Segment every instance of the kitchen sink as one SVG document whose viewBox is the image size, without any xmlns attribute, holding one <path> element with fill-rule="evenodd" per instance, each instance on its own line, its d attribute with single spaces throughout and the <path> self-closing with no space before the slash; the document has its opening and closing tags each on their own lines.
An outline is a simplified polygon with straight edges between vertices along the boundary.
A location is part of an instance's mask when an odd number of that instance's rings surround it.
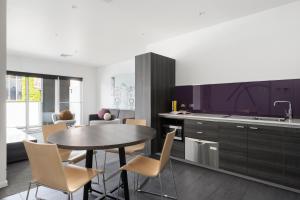
<svg viewBox="0 0 300 200">
<path fill-rule="evenodd" d="M 278 122 L 282 121 L 282 122 L 286 120 L 286 118 L 271 117 L 253 117 L 254 120 L 258 120 L 269 121 L 280 121 Z"/>
<path fill-rule="evenodd" d="M 233 115 L 228 118 L 239 119 L 253 120 L 262 121 L 273 121 L 282 122 L 286 120 L 286 118 L 272 117 L 267 117 L 251 116 L 245 116 Z"/>
</svg>

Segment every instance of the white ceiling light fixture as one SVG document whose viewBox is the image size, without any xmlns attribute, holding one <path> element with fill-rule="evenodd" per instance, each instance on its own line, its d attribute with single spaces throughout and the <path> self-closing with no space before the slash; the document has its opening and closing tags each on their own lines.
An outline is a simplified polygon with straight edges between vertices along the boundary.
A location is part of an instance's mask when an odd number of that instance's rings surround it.
<svg viewBox="0 0 300 200">
<path fill-rule="evenodd" d="M 204 11 L 200 11 L 199 14 L 199 16 L 202 16 L 206 14 L 206 12 Z"/>
<path fill-rule="evenodd" d="M 60 53 L 60 57 L 66 58 L 74 56 L 71 54 L 66 54 L 62 53 L 61 55 Z"/>
</svg>

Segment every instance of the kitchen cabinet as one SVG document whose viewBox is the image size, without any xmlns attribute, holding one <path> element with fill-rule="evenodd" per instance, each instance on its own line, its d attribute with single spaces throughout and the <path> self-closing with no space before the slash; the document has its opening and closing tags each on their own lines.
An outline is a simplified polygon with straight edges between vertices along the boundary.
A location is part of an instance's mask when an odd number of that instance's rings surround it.
<svg viewBox="0 0 300 200">
<path fill-rule="evenodd" d="M 188 149 L 192 149 L 195 155 L 189 156 L 193 158 L 194 162 L 198 162 L 212 168 L 218 168 L 224 170 L 275 183 L 297 189 L 300 189 L 300 128 L 291 128 L 275 126 L 247 124 L 232 122 L 220 122 L 191 119 L 184 119 L 183 130 L 184 137 L 195 139 L 195 144 L 192 139 L 188 145 L 192 144 L 190 147 L 176 141 L 174 144 L 175 150 L 171 151 L 174 157 L 183 158 L 185 154 L 184 150 Z M 201 146 L 201 142 L 206 141 L 210 142 L 208 148 Z M 210 151 L 211 146 L 213 150 L 217 149 L 217 151 Z M 210 162 L 213 161 L 213 164 L 205 164 Z M 194 159 L 193 156 L 200 156 Z"/>
<path fill-rule="evenodd" d="M 248 140 L 247 154 L 248 162 L 247 160 L 248 175 L 257 178 L 277 183 L 281 183 L 284 177 L 284 163 L 283 140 L 283 132 L 282 128 L 278 127 L 262 126 L 252 125 L 248 125 L 248 135 L 247 142 Z"/>
<path fill-rule="evenodd" d="M 218 139 L 218 124 L 215 122 L 204 121 L 196 120 L 185 120 L 184 123 L 184 133 L 185 137 L 187 137 L 204 140 L 213 141 L 217 141 Z"/>
<path fill-rule="evenodd" d="M 160 131 L 158 113 L 171 111 L 171 102 L 173 99 L 174 90 L 175 86 L 175 60 L 164 56 L 153 53 L 146 53 L 135 57 L 135 117 L 139 119 L 144 119 L 147 121 L 147 125 Z M 158 133 L 156 139 L 152 143 L 152 153 L 160 152 L 161 150 L 163 138 L 161 138 L 161 134 Z"/>
<path fill-rule="evenodd" d="M 171 152 L 171 156 L 183 159 L 185 159 L 185 146 L 184 141 L 180 141 L 174 140 Z"/>
<path fill-rule="evenodd" d="M 243 124 L 225 123 L 219 123 L 219 128 L 218 126 L 219 132 L 219 168 L 233 172 L 245 174 L 247 173 L 247 126 Z"/>
<path fill-rule="evenodd" d="M 283 149 L 285 157 L 284 161 L 285 165 L 284 170 L 285 178 L 282 180 L 284 180 L 284 184 L 288 186 L 300 189 L 300 129 L 296 129 L 290 128 L 284 130 Z"/>
</svg>

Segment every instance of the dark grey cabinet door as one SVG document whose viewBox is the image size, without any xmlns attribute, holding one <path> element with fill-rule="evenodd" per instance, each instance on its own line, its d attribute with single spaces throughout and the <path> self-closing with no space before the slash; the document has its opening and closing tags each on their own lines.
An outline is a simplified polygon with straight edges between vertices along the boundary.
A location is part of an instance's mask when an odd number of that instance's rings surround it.
<svg viewBox="0 0 300 200">
<path fill-rule="evenodd" d="M 195 138 L 198 139 L 210 141 L 217 141 L 218 139 L 218 124 L 215 122 L 204 121 L 196 120 L 184 120 L 184 129 L 185 137 Z"/>
<path fill-rule="evenodd" d="M 278 183 L 282 183 L 284 176 L 284 165 L 283 142 L 283 130 L 279 127 L 260 126 L 252 125 L 248 125 L 248 160 L 247 164 L 248 168 L 248 175 L 257 178 Z"/>
<path fill-rule="evenodd" d="M 174 140 L 171 152 L 171 156 L 183 159 L 185 158 L 185 146 L 184 141 L 180 141 Z"/>
<path fill-rule="evenodd" d="M 284 145 L 285 165 L 285 173 L 284 184 L 290 187 L 300 189 L 300 129 L 294 129 L 290 128 L 292 129 L 285 129 L 284 134 Z"/>
<path fill-rule="evenodd" d="M 243 124 L 224 123 L 220 123 L 219 126 L 219 167 L 222 169 L 243 174 L 247 174 L 247 126 Z"/>
</svg>

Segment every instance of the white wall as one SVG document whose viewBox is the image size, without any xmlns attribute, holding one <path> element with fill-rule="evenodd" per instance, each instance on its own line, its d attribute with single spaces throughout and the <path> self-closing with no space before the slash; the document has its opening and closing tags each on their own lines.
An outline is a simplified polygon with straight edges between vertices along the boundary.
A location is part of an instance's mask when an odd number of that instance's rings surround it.
<svg viewBox="0 0 300 200">
<path fill-rule="evenodd" d="M 126 74 L 135 73 L 135 58 L 118 63 L 111 65 L 105 66 L 98 69 L 98 80 L 97 84 L 98 86 L 97 90 L 98 98 L 98 110 L 101 108 L 109 108 L 113 107 L 113 100 L 110 94 L 111 94 L 111 77 L 112 77 L 118 74 Z"/>
<path fill-rule="evenodd" d="M 7 186 L 6 173 L 6 131 L 5 126 L 6 128 L 5 117 L 5 104 L 6 92 L 5 85 L 6 63 L 6 0 L 0 0 L 0 128 L 1 126 L 0 133 L 0 184 L 0 188 L 6 186 Z"/>
<path fill-rule="evenodd" d="M 152 44 L 146 48 L 150 51 L 174 58 L 176 59 L 176 85 L 204 84 L 247 81 L 270 80 L 300 78 L 300 58 L 299 54 L 300 50 L 300 1 L 245 17 L 217 25 L 167 40 Z"/>
<path fill-rule="evenodd" d="M 7 58 L 7 66 L 8 70 L 26 72 L 38 73 L 45 74 L 62 75 L 67 76 L 82 77 L 83 79 L 83 124 L 88 124 L 88 115 L 97 111 L 96 107 L 97 101 L 96 88 L 97 68 L 88 66 L 84 66 L 79 64 L 64 63 L 60 62 L 37 57 L 20 55 L 15 54 L 9 54 Z"/>
</svg>

